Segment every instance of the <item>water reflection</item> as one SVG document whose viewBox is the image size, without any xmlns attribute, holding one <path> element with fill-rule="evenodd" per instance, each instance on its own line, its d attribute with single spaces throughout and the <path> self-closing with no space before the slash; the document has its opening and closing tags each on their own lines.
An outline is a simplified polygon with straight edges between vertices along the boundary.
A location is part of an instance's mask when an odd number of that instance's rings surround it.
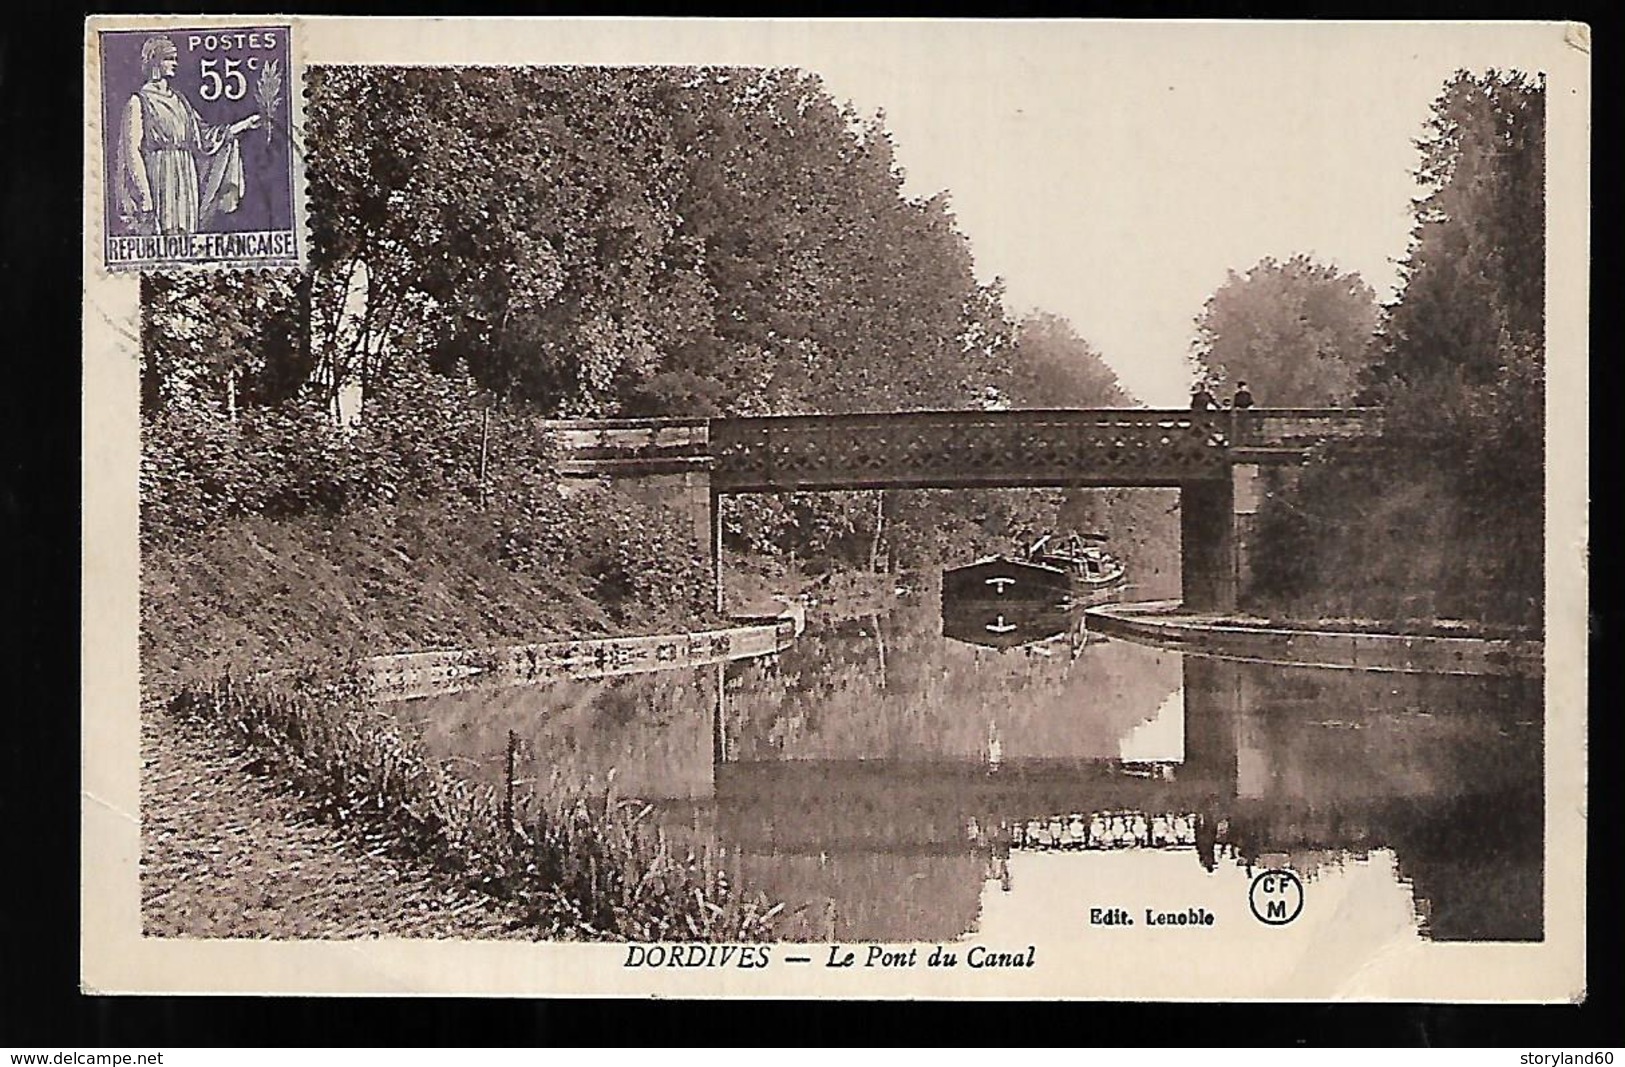
<svg viewBox="0 0 1625 1067">
<path fill-rule="evenodd" d="M 798 937 L 838 940 L 946 940 L 1022 926 L 1018 913 L 1050 911 L 1048 923 L 1082 924 L 1092 898 L 1138 906 L 1137 896 L 1208 901 L 1231 927 L 1247 929 L 1246 878 L 1253 869 L 1288 865 L 1310 880 L 1314 899 L 1341 898 L 1348 886 L 1380 883 L 1408 902 L 1413 936 L 1442 940 L 1528 940 L 1541 938 L 1542 754 L 1538 681 L 1367 674 L 1229 663 L 1093 639 L 1051 655 L 946 641 L 932 605 L 909 604 L 892 613 L 816 631 L 777 658 L 668 674 L 433 698 L 403 705 L 437 751 L 489 776 L 499 775 L 509 729 L 522 738 L 528 775 L 599 787 L 613 775 L 618 794 L 652 801 L 666 832 L 731 864 L 737 882 L 788 903 Z M 1360 907 L 1370 891 L 1350 892 L 1345 907 Z"/>
<path fill-rule="evenodd" d="M 942 639 L 937 614 L 928 604 L 909 604 L 888 615 L 849 622 L 805 640 L 773 660 L 735 664 L 728 670 L 725 728 L 727 761 L 833 760 L 988 761 L 990 740 L 997 742 L 1000 761 L 1113 759 L 1119 756 L 1122 737 L 1148 721 L 1180 686 L 1179 655 L 1092 638 L 1074 659 L 1065 641 L 1000 650 Z M 1164 757 L 1179 759 L 1175 748 Z"/>
<path fill-rule="evenodd" d="M 1065 651 L 1070 656 L 1077 656 L 1088 636 L 1081 626 L 1081 616 L 1050 604 L 1013 602 L 981 602 L 963 605 L 960 610 L 945 613 L 943 619 L 943 636 L 966 643 L 999 649 L 1038 645 L 1055 638 L 1066 638 Z"/>
</svg>

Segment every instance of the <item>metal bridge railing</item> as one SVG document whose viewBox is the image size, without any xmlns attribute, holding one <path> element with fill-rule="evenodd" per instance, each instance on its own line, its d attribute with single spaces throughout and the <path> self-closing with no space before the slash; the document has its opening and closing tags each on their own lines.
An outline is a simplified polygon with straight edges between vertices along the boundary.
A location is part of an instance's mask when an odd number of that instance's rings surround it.
<svg viewBox="0 0 1625 1067">
<path fill-rule="evenodd" d="M 637 473 L 650 464 L 708 466 L 718 490 L 736 492 L 855 488 L 1053 485 L 1169 485 L 1224 477 L 1236 449 L 1291 457 L 1319 440 L 1369 436 L 1380 430 L 1380 412 L 1370 409 L 1266 409 L 1193 411 L 1185 409 L 1068 409 L 1001 411 L 938 411 L 649 420 L 582 420 L 547 424 L 565 453 L 563 473 L 575 475 Z"/>
</svg>

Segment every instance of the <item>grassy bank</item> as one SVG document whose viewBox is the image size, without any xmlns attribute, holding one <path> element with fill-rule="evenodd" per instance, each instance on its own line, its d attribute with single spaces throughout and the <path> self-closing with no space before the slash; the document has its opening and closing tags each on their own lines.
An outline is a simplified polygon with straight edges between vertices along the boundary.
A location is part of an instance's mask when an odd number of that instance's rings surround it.
<svg viewBox="0 0 1625 1067">
<path fill-rule="evenodd" d="M 388 936 L 479 938 L 526 938 L 531 936 L 516 908 L 437 873 L 429 863 L 399 853 L 378 833 L 323 821 L 311 800 L 263 773 L 265 764 L 197 723 L 162 714 L 149 714 L 142 722 L 141 912 L 145 937 L 336 939 Z"/>
<path fill-rule="evenodd" d="M 515 568 L 501 558 L 496 524 L 473 511 L 440 503 L 364 510 L 334 518 L 309 516 L 280 521 L 257 516 L 237 518 L 204 535 L 144 548 L 142 564 L 142 663 L 147 692 L 158 696 L 183 680 L 213 677 L 228 669 L 240 674 L 335 657 L 530 641 L 586 634 L 654 632 L 707 619 L 687 599 L 676 597 L 605 596 L 597 577 L 573 568 Z"/>
<path fill-rule="evenodd" d="M 142 579 L 144 924 L 154 934 L 174 936 L 361 936 L 369 932 L 433 936 L 650 937 L 751 936 L 761 912 L 737 902 L 720 871 L 706 869 L 704 858 L 673 854 L 627 804 L 605 794 L 587 798 L 526 790 L 507 802 L 437 766 L 391 715 L 364 702 L 347 667 L 362 655 L 685 628 L 709 621 L 680 590 L 628 583 L 606 588 L 604 566 L 529 568 L 504 555 L 503 519 L 442 500 L 321 517 L 237 516 L 205 534 L 145 546 Z M 273 668 L 296 669 L 294 676 L 246 681 Z M 611 536 L 599 536 L 599 556 L 617 547 Z"/>
<path fill-rule="evenodd" d="M 587 797 L 516 787 L 510 778 L 503 790 L 479 786 L 427 755 L 418 738 L 389 712 L 368 701 L 359 677 L 340 666 L 270 679 L 187 683 L 167 703 L 169 714 L 181 723 L 206 730 L 254 766 L 254 770 L 305 799 L 314 818 L 374 845 L 376 852 L 410 861 L 456 894 L 472 892 L 498 901 L 512 924 L 549 939 L 748 940 L 770 933 L 778 909 L 739 894 L 708 857 L 677 851 L 645 821 L 648 809 L 608 793 Z M 373 922 L 393 931 L 393 916 L 354 916 L 357 923 Z"/>
</svg>

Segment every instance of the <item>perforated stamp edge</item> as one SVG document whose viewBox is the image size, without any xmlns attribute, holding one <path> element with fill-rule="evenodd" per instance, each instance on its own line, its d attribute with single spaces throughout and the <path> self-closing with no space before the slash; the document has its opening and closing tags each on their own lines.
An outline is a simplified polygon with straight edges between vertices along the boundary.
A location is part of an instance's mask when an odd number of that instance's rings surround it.
<svg viewBox="0 0 1625 1067">
<path fill-rule="evenodd" d="M 298 272 L 308 269 L 311 244 L 307 194 L 307 161 L 305 127 L 306 52 L 297 21 L 286 16 L 97 16 L 85 19 L 86 211 L 84 221 L 86 243 L 99 251 L 86 268 L 104 276 L 151 273 L 240 272 Z M 287 207 L 287 224 L 252 230 L 204 230 L 187 233 L 125 232 L 115 209 L 116 190 L 108 187 L 121 176 L 119 106 L 109 106 L 108 93 L 117 101 L 137 95 L 132 86 L 109 84 L 106 63 L 108 41 L 143 35 L 168 37 L 172 42 L 252 32 L 283 34 L 282 48 L 263 48 L 284 60 L 267 83 L 259 82 L 265 66 L 257 63 L 252 70 L 224 66 L 229 54 L 201 55 L 184 45 L 177 48 L 177 60 L 187 51 L 194 67 L 212 57 L 206 83 L 228 99 L 241 99 L 243 116 L 268 110 L 285 115 L 285 122 L 274 122 L 267 135 L 263 114 L 259 125 L 236 134 L 237 138 L 278 137 L 286 144 L 287 171 L 274 173 Z M 273 83 L 280 98 L 271 108 L 262 108 L 256 94 Z M 196 113 L 196 103 L 188 99 L 184 105 Z M 200 209 L 208 192 L 199 191 Z M 244 198 L 257 195 L 249 188 Z M 127 53 L 133 46 L 121 41 Z M 186 97 L 184 86 L 176 95 Z M 143 229 L 158 229 L 150 222 Z"/>
</svg>

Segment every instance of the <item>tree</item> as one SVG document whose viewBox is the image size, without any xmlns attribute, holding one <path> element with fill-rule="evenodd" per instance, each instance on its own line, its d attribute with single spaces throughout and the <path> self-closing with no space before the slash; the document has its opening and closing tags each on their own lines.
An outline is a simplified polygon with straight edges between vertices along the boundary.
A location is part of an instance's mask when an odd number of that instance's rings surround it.
<svg viewBox="0 0 1625 1067">
<path fill-rule="evenodd" d="M 1422 158 L 1416 176 L 1425 194 L 1413 202 L 1414 225 L 1407 257 L 1401 262 L 1402 295 L 1384 325 L 1378 382 L 1416 385 L 1431 377 L 1460 373 L 1467 385 L 1493 384 L 1514 352 L 1541 352 L 1544 337 L 1545 195 L 1544 88 L 1524 75 L 1492 71 L 1481 77 L 1458 71 L 1435 102 L 1423 136 L 1416 142 Z"/>
<path fill-rule="evenodd" d="M 691 248 L 678 233 L 674 208 L 681 150 L 670 118 L 672 94 L 688 72 L 681 69 L 540 68 L 516 70 L 426 70 L 325 68 L 311 86 L 312 197 L 318 282 L 311 323 L 333 382 L 354 376 L 370 386 L 379 357 L 403 342 L 432 348 L 443 366 L 463 358 L 481 381 L 499 394 L 525 397 L 562 412 L 595 413 L 613 406 L 624 376 L 640 377 L 695 323 L 695 311 L 708 303 Z"/>
<path fill-rule="evenodd" d="M 220 274 L 176 275 L 145 275 L 142 279 L 142 410 L 146 418 L 178 405 L 233 417 L 241 406 L 275 404 L 296 392 L 309 371 L 304 356 L 297 304 L 297 286 L 275 275 L 249 273 L 239 277 Z"/>
<path fill-rule="evenodd" d="M 1361 397 L 1386 408 L 1383 449 L 1333 449 L 1306 468 L 1297 491 L 1266 502 L 1260 516 L 1259 559 L 1268 560 L 1261 592 L 1283 602 L 1341 600 L 1350 610 L 1379 615 L 1439 615 L 1539 627 L 1543 600 L 1544 496 L 1544 88 L 1538 79 L 1494 70 L 1481 76 L 1460 72 L 1445 85 L 1418 143 L 1420 196 L 1412 202 L 1415 219 L 1399 300 L 1386 313 Z"/>
<path fill-rule="evenodd" d="M 1361 373 L 1370 359 L 1370 343 L 1378 324 L 1379 309 L 1374 291 L 1355 273 L 1341 273 L 1302 254 L 1281 262 L 1267 257 L 1243 274 L 1229 273 L 1224 284 L 1209 298 L 1197 320 L 1193 354 L 1201 371 L 1213 383 L 1247 381 L 1255 395 L 1268 406 L 1289 407 L 1339 406 L 1351 402 Z"/>
<path fill-rule="evenodd" d="M 1541 492 L 1544 430 L 1544 89 L 1522 75 L 1493 72 L 1477 77 L 1458 72 L 1435 103 L 1425 136 L 1418 143 L 1423 158 L 1417 177 L 1427 191 L 1415 204 L 1416 223 L 1409 252 L 1401 265 L 1404 284 L 1400 301 L 1389 313 L 1382 336 L 1382 359 L 1372 372 L 1372 395 L 1387 400 L 1397 432 L 1448 450 L 1466 486 L 1491 497 L 1514 487 L 1532 499 Z"/>
<path fill-rule="evenodd" d="M 1078 335 L 1072 324 L 1061 316 L 1039 312 L 1024 318 L 1017 328 L 1009 356 L 1007 373 L 998 386 L 1014 408 L 1095 407 L 1132 407 L 1133 400 L 1122 387 L 1114 371 L 1088 341 Z"/>
<path fill-rule="evenodd" d="M 393 350 L 428 346 L 446 366 L 461 358 L 487 387 L 569 414 L 656 413 L 804 411 L 964 405 L 996 368 L 1006 336 L 997 291 L 977 284 L 968 242 L 957 228 L 945 197 L 907 199 L 883 115 L 865 119 L 832 100 L 817 77 L 804 71 L 718 68 L 559 68 L 463 70 L 323 68 L 312 80 L 310 129 L 315 278 L 311 301 L 312 345 L 329 385 L 353 379 L 369 390 Z"/>
<path fill-rule="evenodd" d="M 1409 450 L 1427 453 L 1439 471 L 1440 491 L 1454 503 L 1452 582 L 1480 612 L 1530 626 L 1539 625 L 1543 597 L 1544 505 L 1545 98 L 1542 80 L 1513 72 L 1491 71 L 1481 76 L 1460 72 L 1445 85 L 1418 146 L 1423 157 L 1417 176 L 1427 193 L 1415 203 L 1416 224 L 1408 256 L 1402 264 L 1403 293 L 1384 327 L 1382 364 L 1373 375 L 1373 392 L 1387 400 L 1394 438 Z"/>
</svg>

